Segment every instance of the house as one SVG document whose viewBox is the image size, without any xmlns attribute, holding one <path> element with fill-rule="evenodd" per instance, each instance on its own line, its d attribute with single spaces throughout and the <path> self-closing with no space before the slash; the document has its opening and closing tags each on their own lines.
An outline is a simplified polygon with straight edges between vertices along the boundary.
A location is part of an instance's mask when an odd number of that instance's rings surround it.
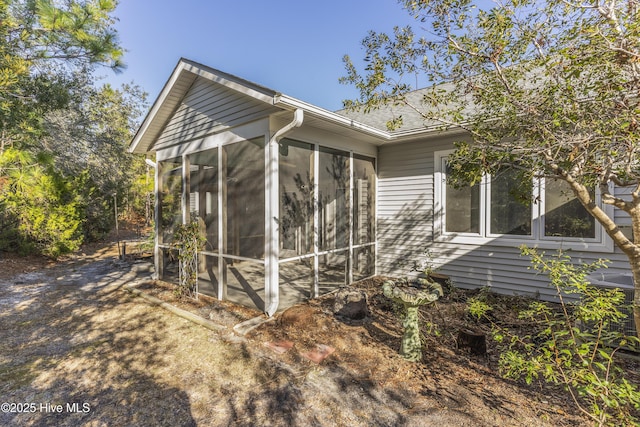
<svg viewBox="0 0 640 427">
<path fill-rule="evenodd" d="M 525 244 L 551 250 L 572 248 L 574 257 L 585 262 L 604 257 L 612 261 L 608 272 L 623 275 L 629 272 L 628 260 L 561 183 L 550 180 L 532 183 L 538 202 L 526 207 L 509 197 L 509 177 L 487 178 L 479 185 L 462 189 L 447 186 L 447 155 L 453 151 L 453 142 L 467 137 L 459 128 L 446 131 L 427 124 L 409 111 L 403 111 L 404 125 L 392 133 L 384 127 L 392 111 L 377 111 L 370 114 L 331 112 L 229 74 L 186 59 L 181 59 L 132 141 L 130 151 L 137 153 L 155 153 L 157 207 L 155 265 L 159 278 L 172 275 L 176 268 L 170 256 L 173 226 L 194 217 L 206 238 L 206 247 L 199 255 L 199 292 L 257 307 L 270 315 L 293 303 L 373 275 L 412 275 L 411 266 L 428 249 L 439 272 L 450 275 L 457 287 L 470 288 L 488 286 L 496 292 L 536 295 L 551 300 L 555 296 L 544 277 L 528 269 L 530 260 L 520 257 L 518 246 Z M 616 210 L 616 219 L 630 234 L 630 220 Z"/>
</svg>

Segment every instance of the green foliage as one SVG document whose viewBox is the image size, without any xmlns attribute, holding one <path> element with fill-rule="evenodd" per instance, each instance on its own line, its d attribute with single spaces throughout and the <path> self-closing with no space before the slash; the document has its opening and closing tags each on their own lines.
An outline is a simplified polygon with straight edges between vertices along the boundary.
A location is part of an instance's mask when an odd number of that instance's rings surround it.
<svg viewBox="0 0 640 427">
<path fill-rule="evenodd" d="M 0 0 L 0 110 L 0 152 L 8 145 L 19 144 L 20 149 L 42 134 L 43 116 L 49 112 L 64 108 L 71 99 L 77 75 L 89 74 L 95 65 L 106 65 L 118 71 L 123 66 L 121 59 L 123 52 L 119 46 L 113 28 L 114 18 L 110 16 L 116 2 L 99 0 L 57 2 L 52 0 Z"/>
<path fill-rule="evenodd" d="M 144 98 L 139 89 L 126 87 L 122 90 L 114 90 L 109 87 L 94 89 L 87 86 L 83 98 L 61 110 L 47 114 L 36 145 L 5 148 L 0 154 L 0 169 L 3 173 L 0 182 L 0 205 L 3 209 L 4 226 L 0 238 L 0 248 L 7 250 L 18 248 L 23 252 L 38 252 L 54 257 L 77 249 L 82 241 L 99 239 L 112 229 L 114 223 L 113 194 L 120 195 L 119 205 L 123 203 L 122 195 L 129 194 L 133 200 L 142 192 L 148 194 L 152 179 L 148 179 L 145 187 L 133 185 L 139 176 L 148 177 L 148 171 L 143 158 L 131 156 L 125 150 L 135 125 L 132 120 L 137 114 Z"/>
<path fill-rule="evenodd" d="M 66 181 L 50 167 L 44 167 L 25 152 L 14 149 L 7 149 L 0 156 L 0 167 L 4 167 L 8 171 L 4 186 L 0 186 L 3 194 L 0 198 L 1 216 L 4 226 L 0 238 L 0 249 L 7 250 L 17 248 L 22 252 L 37 251 L 49 256 L 54 257 L 76 250 L 82 242 L 81 226 L 82 220 L 79 201 L 70 182 Z"/>
<path fill-rule="evenodd" d="M 140 115 L 146 96 L 138 87 L 126 85 L 119 89 L 114 89 L 107 85 L 97 88 L 86 87 L 81 98 L 64 110 L 48 115 L 45 127 L 47 133 L 41 140 L 47 153 L 55 159 L 55 167 L 68 177 L 76 177 L 76 189 L 81 196 L 86 220 L 84 231 L 88 240 L 100 238 L 112 229 L 114 221 L 113 213 L 114 193 L 117 197 L 120 210 L 125 203 L 125 195 L 134 202 L 137 198 L 145 197 L 153 183 L 142 157 L 127 154 L 127 146 L 137 124 L 134 119 Z M 147 187 L 136 186 L 136 180 L 147 178 Z M 145 213 L 145 207 L 140 205 L 139 213 Z M 142 197 L 138 192 L 145 192 Z"/>
<path fill-rule="evenodd" d="M 509 0 L 501 2 L 481 2 L 450 0 L 401 0 L 401 4 L 419 23 L 420 33 L 409 27 L 396 27 L 392 34 L 370 32 L 363 40 L 364 66 L 362 71 L 345 55 L 346 76 L 341 81 L 359 89 L 359 98 L 345 102 L 346 108 L 368 111 L 384 108 L 389 112 L 388 126 L 394 130 L 403 127 L 402 116 L 394 116 L 394 108 L 399 106 L 421 117 L 427 126 L 458 127 L 468 131 L 468 137 L 457 142 L 455 153 L 447 158 L 452 169 L 448 177 L 456 187 L 478 183 L 482 176 L 510 169 L 516 172 L 522 200 L 531 194 L 531 184 L 536 177 L 551 177 L 565 181 L 583 206 L 603 227 L 615 243 L 628 257 L 637 282 L 640 275 L 640 235 L 631 240 L 617 226 L 615 218 L 600 206 L 593 190 L 599 188 L 601 201 L 628 213 L 636 231 L 640 229 L 640 191 L 640 171 L 637 160 L 640 137 L 640 1 L 608 2 L 568 2 L 564 0 Z M 640 283 L 636 283 L 635 320 L 640 324 Z M 614 186 L 630 188 L 627 199 L 612 191 Z M 580 230 L 581 224 L 566 224 Z"/>
<path fill-rule="evenodd" d="M 532 324 L 541 325 L 537 334 L 523 336 L 494 324 L 494 337 L 499 342 L 504 342 L 505 348 L 500 357 L 500 369 L 505 377 L 516 379 L 522 378 L 529 384 L 536 379 L 563 385 L 570 394 L 578 408 L 598 425 L 640 425 L 640 421 L 632 417 L 630 409 L 640 410 L 640 389 L 624 378 L 624 373 L 617 363 L 616 354 L 622 346 L 638 346 L 638 337 L 628 337 L 614 330 L 614 326 L 626 317 L 619 309 L 624 302 L 624 294 L 617 289 L 603 289 L 590 285 L 586 278 L 590 272 L 606 266 L 606 262 L 601 260 L 588 264 L 573 264 L 569 255 L 560 250 L 555 257 L 547 257 L 536 250 L 523 247 L 521 253 L 530 257 L 534 269 L 549 276 L 551 286 L 556 290 L 560 303 L 557 307 L 537 300 L 520 313 L 520 318 Z M 485 316 L 489 308 L 483 303 L 472 302 L 474 312 L 479 316 Z M 573 302 L 567 301 L 571 295 Z"/>
<path fill-rule="evenodd" d="M 488 312 L 492 310 L 491 306 L 480 298 L 469 298 L 467 301 L 469 314 L 476 319 L 480 319 L 486 316 Z"/>
</svg>

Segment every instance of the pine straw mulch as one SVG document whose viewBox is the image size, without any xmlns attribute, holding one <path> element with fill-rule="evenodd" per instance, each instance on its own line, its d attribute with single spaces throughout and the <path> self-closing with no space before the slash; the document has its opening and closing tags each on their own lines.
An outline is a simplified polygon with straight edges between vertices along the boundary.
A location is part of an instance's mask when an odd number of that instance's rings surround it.
<svg viewBox="0 0 640 427">
<path fill-rule="evenodd" d="M 265 323 L 245 336 L 250 345 L 263 351 L 302 380 L 300 387 L 308 383 L 314 367 L 304 356 L 320 346 L 334 351 L 318 365 L 322 372 L 323 390 L 333 390 L 335 396 L 319 396 L 317 404 L 361 405 L 361 409 L 349 408 L 352 413 L 376 411 L 357 394 L 364 393 L 373 396 L 377 406 L 395 407 L 400 403 L 408 420 L 426 419 L 424 414 L 439 414 L 433 421 L 463 425 L 585 425 L 589 423 L 579 412 L 562 388 L 539 382 L 530 385 L 501 378 L 498 372 L 498 349 L 490 337 L 491 324 L 477 321 L 467 313 L 467 299 L 484 291 L 455 289 L 447 296 L 421 310 L 421 324 L 425 344 L 423 361 L 410 364 L 398 355 L 402 331 L 394 306 L 381 292 L 382 276 L 355 283 L 352 287 L 367 292 L 369 316 L 360 322 L 340 319 L 333 315 L 334 294 L 329 294 L 293 307 L 275 316 L 275 321 Z M 172 285 L 158 281 L 145 285 L 145 292 L 228 327 L 262 314 L 256 311 L 230 303 L 206 299 L 198 301 L 175 298 Z M 484 295 L 494 308 L 491 313 L 494 321 L 525 332 L 531 327 L 517 318 L 517 311 L 528 303 L 526 299 L 489 293 Z M 458 348 L 456 336 L 461 328 L 487 334 L 487 353 L 484 357 L 471 354 L 468 349 Z M 638 382 L 638 362 L 624 360 L 631 380 Z M 279 347 L 279 352 L 269 352 L 268 345 Z"/>
</svg>

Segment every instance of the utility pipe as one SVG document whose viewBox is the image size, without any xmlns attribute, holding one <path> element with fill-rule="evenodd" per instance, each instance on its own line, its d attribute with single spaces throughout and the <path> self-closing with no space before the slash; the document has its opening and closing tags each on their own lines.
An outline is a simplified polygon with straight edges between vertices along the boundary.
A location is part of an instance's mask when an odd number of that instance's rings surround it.
<svg viewBox="0 0 640 427">
<path fill-rule="evenodd" d="M 293 121 L 283 127 L 279 130 L 270 138 L 268 146 L 269 153 L 268 168 L 268 174 L 267 178 L 270 183 L 267 210 L 267 229 L 266 250 L 268 266 L 265 287 L 265 311 L 268 316 L 273 316 L 278 309 L 279 301 L 279 235 L 277 231 L 277 220 L 279 208 L 279 198 L 277 194 L 279 190 L 279 140 L 293 129 L 301 126 L 304 119 L 304 114 L 303 109 L 299 108 L 294 111 L 294 116 Z"/>
</svg>

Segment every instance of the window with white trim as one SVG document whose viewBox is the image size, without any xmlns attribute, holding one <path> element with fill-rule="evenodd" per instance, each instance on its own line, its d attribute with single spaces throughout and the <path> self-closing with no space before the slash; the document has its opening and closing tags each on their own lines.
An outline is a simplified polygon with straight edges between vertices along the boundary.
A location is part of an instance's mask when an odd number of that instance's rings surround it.
<svg viewBox="0 0 640 427">
<path fill-rule="evenodd" d="M 548 247 L 574 247 L 581 250 L 603 250 L 612 251 L 612 245 L 602 228 L 580 203 L 565 181 L 546 178 L 541 178 L 532 180 L 529 194 L 520 194 L 521 198 L 516 198 L 516 175 L 514 171 L 507 171 L 495 176 L 486 175 L 477 185 L 460 188 L 455 188 L 447 182 L 448 167 L 447 159 L 452 150 L 435 153 L 434 193 L 435 197 L 435 234 L 437 240 L 465 243 L 478 243 L 493 242 L 500 245 L 519 245 L 523 243 Z M 599 193 L 594 190 L 593 195 L 600 204 Z M 612 208 L 604 205 L 605 211 L 611 212 Z M 522 201 L 526 199 L 535 201 L 527 204 Z"/>
</svg>

